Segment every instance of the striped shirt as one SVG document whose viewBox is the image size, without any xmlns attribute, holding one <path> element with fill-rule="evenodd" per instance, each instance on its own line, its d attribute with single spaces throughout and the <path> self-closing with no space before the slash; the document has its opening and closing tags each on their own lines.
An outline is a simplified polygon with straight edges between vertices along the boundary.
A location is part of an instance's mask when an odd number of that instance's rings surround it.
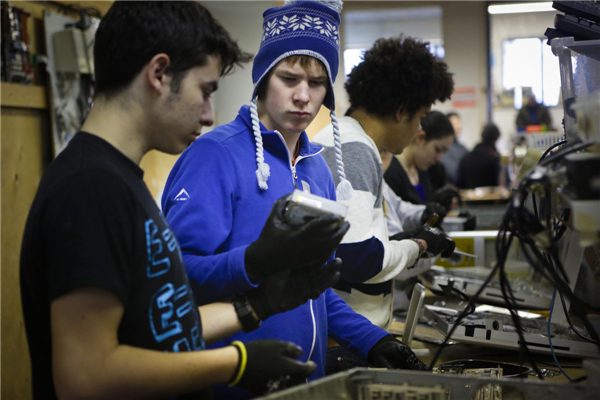
<svg viewBox="0 0 600 400">
<path fill-rule="evenodd" d="M 411 240 L 389 241 L 383 205 L 383 173 L 381 157 L 375 144 L 356 120 L 350 117 L 341 117 L 339 123 L 346 177 L 351 182 L 355 192 L 351 199 L 343 202 L 349 207 L 346 219 L 350 222 L 350 228 L 337 251 L 337 256 L 343 259 L 343 264 L 340 270 L 342 278 L 334 288 L 339 295 L 357 312 L 363 315 L 376 325 L 388 330 L 391 322 L 393 301 L 393 279 L 405 269 L 414 265 L 419 253 L 419 246 Z M 313 142 L 324 146 L 323 156 L 332 172 L 336 186 L 339 182 L 335 160 L 335 149 L 331 123 L 313 138 Z"/>
</svg>

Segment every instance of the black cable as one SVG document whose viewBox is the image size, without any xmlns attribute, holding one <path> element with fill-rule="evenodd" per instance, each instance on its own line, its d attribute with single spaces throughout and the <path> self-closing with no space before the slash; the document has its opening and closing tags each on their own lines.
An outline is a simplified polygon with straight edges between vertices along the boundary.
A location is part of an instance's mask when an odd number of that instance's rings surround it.
<svg viewBox="0 0 600 400">
<path fill-rule="evenodd" d="M 566 366 L 561 364 L 561 367 L 564 369 L 581 369 L 584 367 L 581 365 L 566 365 Z M 543 361 L 537 360 L 536 362 L 547 366 L 553 367 L 557 366 L 553 363 L 548 363 Z"/>
<path fill-rule="evenodd" d="M 506 211 L 514 212 L 513 226 L 506 225 L 506 217 L 500 229 L 511 229 L 512 234 L 518 238 L 522 244 L 523 252 L 531 265 L 553 284 L 561 296 L 561 300 L 564 301 L 563 294 L 570 298 L 574 297 L 568 285 L 568 279 L 558 255 L 556 244 L 566 229 L 565 224 L 559 232 L 559 221 L 554 227 L 551 223 L 551 210 L 548 206 L 546 196 L 551 192 L 551 182 L 546 178 L 532 180 L 528 178 L 522 181 L 513 203 L 517 206 Z M 540 372 L 535 365 L 523 336 L 522 326 L 516 308 L 516 301 L 505 272 L 504 265 L 505 257 L 502 253 L 504 249 L 500 240 L 504 235 L 499 234 L 496 245 L 497 257 L 500 265 L 499 276 L 502 294 L 520 339 L 520 357 L 521 363 L 523 355 L 527 356 L 535 372 L 541 377 Z M 535 221 L 528 217 L 525 203 L 529 186 L 533 183 L 541 184 L 541 191 L 540 209 L 538 214 L 536 197 L 532 192 L 533 207 L 535 212 Z M 545 152 L 540 161 L 539 165 L 548 164 L 570 153 L 584 148 L 590 145 L 585 143 L 573 143 L 545 160 L 544 159 L 549 152 L 560 144 L 553 146 Z M 545 249 L 539 249 L 534 237 L 545 232 L 548 234 L 548 244 L 544 244 Z M 589 322 L 584 313 L 582 320 L 587 329 Z M 541 220 L 545 222 L 545 226 L 541 224 Z M 564 279 L 560 277 L 558 270 Z"/>
<path fill-rule="evenodd" d="M 585 380 L 587 380 L 587 375 L 574 379 L 570 382 L 568 383 L 577 383 L 581 382 Z"/>
<path fill-rule="evenodd" d="M 503 218 L 496 242 L 497 264 L 492 270 L 490 274 L 475 294 L 471 299 L 468 306 L 459 315 L 435 355 L 430 365 L 430 369 L 434 367 L 436 362 L 447 343 L 461 322 L 469 313 L 468 311 L 475 306 L 476 301 L 495 275 L 498 270 L 505 264 L 514 236 L 514 232 L 510 229 L 511 221 L 511 217 L 514 213 L 514 203 L 521 204 L 523 203 L 518 201 L 513 201 L 509 206 Z M 520 336 L 521 343 L 525 348 L 525 353 L 538 377 L 543 380 L 543 376 L 532 358 L 522 334 L 522 326 L 518 320 L 519 316 L 513 312 L 511 314 L 513 320 L 517 319 L 515 324 Z M 514 304 L 514 294 L 511 293 Z M 508 239 L 505 238 L 508 234 Z M 506 302 L 509 303 L 511 299 Z"/>
<path fill-rule="evenodd" d="M 574 326 L 570 318 L 564 298 L 563 294 L 559 292 L 560 298 L 564 312 L 565 315 L 568 323 L 570 327 L 577 336 L 588 342 L 596 344 L 594 341 L 582 335 Z"/>
<path fill-rule="evenodd" d="M 532 193 L 532 201 L 533 205 L 534 213 L 537 219 L 539 219 L 539 216 L 537 207 L 536 198 L 535 194 Z"/>
<path fill-rule="evenodd" d="M 467 294 L 458 289 L 454 287 L 453 286 L 450 290 L 451 293 L 453 293 L 462 300 L 467 302 L 466 310 L 467 309 L 469 309 L 468 314 L 475 312 L 475 308 L 474 304 L 471 304 L 471 300 Z"/>
<path fill-rule="evenodd" d="M 545 151 L 540 159 L 540 161 L 546 157 L 549 153 L 551 151 L 555 148 L 562 145 L 567 143 L 567 140 L 563 140 L 561 141 L 560 141 L 551 146 Z"/>
<path fill-rule="evenodd" d="M 561 149 L 549 157 L 539 161 L 538 165 L 543 166 L 555 161 L 561 158 L 570 153 L 584 149 L 594 144 L 593 142 L 583 142 L 579 139 L 575 139 L 570 143 L 565 146 Z"/>
<path fill-rule="evenodd" d="M 539 379 L 544 380 L 541 372 L 537 366 L 529 349 L 523 334 L 523 328 L 520 319 L 516 310 L 517 306 L 513 291 L 508 281 L 504 267 L 508 252 L 507 248 L 505 254 L 502 259 L 502 265 L 499 273 L 502 294 L 519 337 L 520 357 L 520 363 L 522 364 L 523 353 L 525 355 L 536 373 Z M 514 216 L 515 222 L 514 226 L 516 233 L 521 232 L 521 223 L 524 222 L 519 215 L 525 211 L 525 206 L 524 201 L 519 204 L 516 216 Z M 525 190 L 526 186 L 521 189 Z"/>
<path fill-rule="evenodd" d="M 532 195 L 535 218 L 526 210 L 525 204 L 530 184 L 540 181 L 527 178 L 522 181 L 508 206 L 501 223 L 495 245 L 497 258 L 497 263 L 487 278 L 469 302 L 467 307 L 460 313 L 433 358 L 429 368 L 434 367 L 437 360 L 460 323 L 471 311 L 480 295 L 498 271 L 502 294 L 520 340 L 520 350 L 521 365 L 523 354 L 527 357 L 538 377 L 543 380 L 543 376 L 535 363 L 523 335 L 523 329 L 517 311 L 518 306 L 504 267 L 513 240 L 516 236 L 522 244 L 523 252 L 534 269 L 555 286 L 560 295 L 582 304 L 573 294 L 568 285 L 568 279 L 562 264 L 559 259 L 556 244 L 566 229 L 565 221 L 559 231 L 558 222 L 553 232 L 551 221 L 551 211 L 542 195 L 540 206 L 541 217 L 538 212 L 536 197 Z M 537 165 L 547 165 L 573 152 L 582 150 L 593 143 L 582 143 L 580 139 L 575 139 L 551 156 L 546 158 L 552 149 L 565 144 L 565 140 L 548 148 Z M 541 251 L 532 237 L 543 232 L 547 233 L 550 247 Z M 591 329 L 591 325 L 584 312 L 580 310 L 583 323 L 594 341 L 600 345 L 596 332 Z M 550 193 L 551 187 L 550 181 L 546 178 L 540 182 L 545 194 Z M 551 259 L 555 260 L 556 270 L 553 264 Z M 545 222 L 545 226 L 541 223 L 542 217 Z M 564 278 L 560 278 L 559 271 Z"/>
<path fill-rule="evenodd" d="M 443 294 L 447 296 L 451 296 L 453 295 L 468 303 L 467 304 L 467 308 L 470 307 L 469 314 L 475 311 L 475 307 L 472 307 L 471 300 L 469 296 L 464 292 L 454 286 L 454 280 L 450 280 L 444 285 L 439 285 L 442 290 Z"/>
<path fill-rule="evenodd" d="M 546 250 L 543 255 L 536 247 L 532 246 L 532 249 L 540 261 L 542 265 L 546 265 L 546 269 L 552 274 L 552 279 L 547 278 L 557 289 L 561 298 L 562 304 L 570 326 L 576 333 L 584 339 L 600 346 L 600 339 L 591 325 L 588 319 L 585 304 L 575 297 L 569 286 L 567 277 L 561 262 L 556 245 L 556 237 L 550 237 L 553 242 L 550 248 Z M 576 306 L 574 308 L 578 313 L 586 329 L 592 338 L 592 340 L 585 338 L 576 331 L 570 320 L 564 299 L 565 294 Z M 553 265 L 563 272 L 564 280 L 560 278 Z M 549 228 L 549 234 L 552 235 L 552 230 Z M 526 249 L 525 245 L 522 249 Z M 524 252 L 528 258 L 526 251 Z"/>
<path fill-rule="evenodd" d="M 596 344 L 600 347 L 600 338 L 597 333 L 596 331 L 585 314 L 583 315 L 578 315 L 581 319 L 586 329 Z"/>
<path fill-rule="evenodd" d="M 435 363 L 441 354 L 447 343 L 450 338 L 455 331 L 459 324 L 469 313 L 467 311 L 471 308 L 468 306 L 474 307 L 475 303 L 479 296 L 491 281 L 495 274 L 498 269 L 498 263 L 472 298 L 469 304 L 458 316 L 455 322 L 450 330 L 447 334 L 437 351 L 430 365 L 431 370 L 435 365 Z"/>
</svg>

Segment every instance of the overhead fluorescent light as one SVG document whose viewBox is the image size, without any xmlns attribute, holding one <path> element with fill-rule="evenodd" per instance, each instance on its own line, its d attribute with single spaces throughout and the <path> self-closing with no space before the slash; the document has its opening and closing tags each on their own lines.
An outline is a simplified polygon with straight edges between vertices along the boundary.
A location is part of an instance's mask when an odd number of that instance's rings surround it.
<svg viewBox="0 0 600 400">
<path fill-rule="evenodd" d="M 539 2 L 535 3 L 524 3 L 512 4 L 492 5 L 488 6 L 488 14 L 504 14 L 519 13 L 540 12 L 544 12 L 551 11 L 556 12 L 558 11 L 552 8 L 552 2 Z"/>
</svg>

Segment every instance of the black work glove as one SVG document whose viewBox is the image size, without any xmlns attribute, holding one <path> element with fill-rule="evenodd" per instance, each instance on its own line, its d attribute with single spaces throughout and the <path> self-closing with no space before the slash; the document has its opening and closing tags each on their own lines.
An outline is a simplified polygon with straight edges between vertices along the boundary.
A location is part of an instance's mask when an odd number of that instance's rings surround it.
<svg viewBox="0 0 600 400">
<path fill-rule="evenodd" d="M 433 223 L 433 227 L 440 227 L 447 213 L 446 208 L 439 203 L 435 202 L 429 202 L 426 206 L 421 217 L 421 223 L 425 225 L 434 214 L 438 214 L 438 219 L 434 225 Z"/>
<path fill-rule="evenodd" d="M 240 380 L 237 385 L 257 396 L 264 393 L 275 385 L 281 385 L 287 382 L 301 382 L 313 374 L 316 368 L 316 364 L 312 361 L 305 363 L 294 360 L 302 355 L 303 351 L 300 347 L 292 343 L 276 340 L 258 340 L 246 343 L 245 346 L 247 357 L 246 364 Z M 240 372 L 240 364 L 230 381 L 233 383 Z M 242 359 L 240 352 L 240 363 Z"/>
<path fill-rule="evenodd" d="M 452 202 L 454 198 L 458 198 L 460 201 L 460 194 L 456 190 L 451 187 L 446 185 L 435 192 L 434 193 L 429 200 L 433 202 L 436 202 L 442 205 L 446 210 L 447 213 L 451 208 Z"/>
<path fill-rule="evenodd" d="M 372 347 L 368 354 L 368 361 L 371 366 L 377 368 L 399 369 L 420 370 L 425 370 L 426 366 L 414 353 L 410 348 L 390 335 L 384 337 Z"/>
<path fill-rule="evenodd" d="M 328 288 L 336 284 L 341 274 L 337 271 L 342 262 L 340 258 L 336 258 L 323 267 L 319 265 L 302 268 L 289 269 L 267 277 L 260 286 L 245 293 L 246 297 L 259 318 L 263 320 L 272 315 L 294 309 L 305 303 L 310 299 L 316 299 Z"/>
<path fill-rule="evenodd" d="M 403 231 L 389 237 L 389 240 L 393 240 L 397 241 L 409 239 L 413 238 L 416 235 L 417 231 Z"/>
<path fill-rule="evenodd" d="M 284 196 L 276 201 L 258 239 L 249 245 L 245 253 L 245 267 L 248 274 L 253 277 L 263 277 L 287 269 L 310 265 L 317 265 L 322 266 L 333 254 L 338 245 L 349 228 L 349 223 L 338 217 L 318 215 L 308 215 L 290 220 L 284 215 L 288 196 Z"/>
<path fill-rule="evenodd" d="M 454 241 L 438 228 L 432 228 L 424 224 L 423 230 L 416 235 L 414 239 L 422 239 L 427 242 L 427 248 L 426 252 L 429 257 L 434 257 L 441 254 L 443 258 L 449 257 L 454 251 L 456 246 Z"/>
</svg>

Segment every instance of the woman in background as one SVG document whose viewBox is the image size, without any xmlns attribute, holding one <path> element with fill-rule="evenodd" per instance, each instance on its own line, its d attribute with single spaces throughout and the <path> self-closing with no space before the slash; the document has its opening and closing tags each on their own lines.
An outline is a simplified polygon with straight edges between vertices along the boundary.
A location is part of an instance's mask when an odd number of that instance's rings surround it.
<svg viewBox="0 0 600 400">
<path fill-rule="evenodd" d="M 385 181 L 402 200 L 417 204 L 426 204 L 430 202 L 439 202 L 448 210 L 456 193 L 454 190 L 443 188 L 435 194 L 427 170 L 432 166 L 440 161 L 444 153 L 452 146 L 454 139 L 454 129 L 448 117 L 439 111 L 430 111 L 421 121 L 421 129 L 408 147 L 398 156 L 392 158 L 390 166 L 384 175 Z"/>
</svg>

